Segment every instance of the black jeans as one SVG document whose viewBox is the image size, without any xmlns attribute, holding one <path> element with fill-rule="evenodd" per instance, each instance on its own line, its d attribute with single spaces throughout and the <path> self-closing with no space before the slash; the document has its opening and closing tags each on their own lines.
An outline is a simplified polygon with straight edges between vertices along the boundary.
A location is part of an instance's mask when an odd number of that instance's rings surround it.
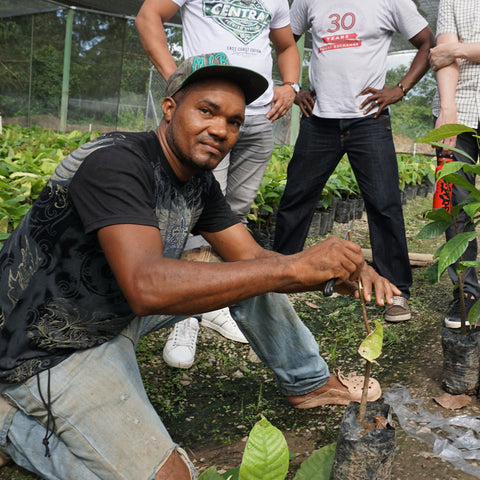
<svg viewBox="0 0 480 480">
<path fill-rule="evenodd" d="M 398 167 L 393 141 L 388 111 L 384 110 L 377 120 L 372 115 L 360 118 L 346 119 L 330 119 L 314 117 L 303 117 L 293 156 L 288 167 L 286 187 L 278 210 L 274 246 L 274 250 L 286 254 L 292 254 L 302 250 L 318 198 L 328 179 L 344 154 L 347 154 L 361 191 L 364 200 L 367 213 L 374 264 L 377 271 L 397 286 L 405 297 L 409 298 L 409 289 L 412 283 L 412 277 L 408 254 L 399 186 Z"/>
</svg>

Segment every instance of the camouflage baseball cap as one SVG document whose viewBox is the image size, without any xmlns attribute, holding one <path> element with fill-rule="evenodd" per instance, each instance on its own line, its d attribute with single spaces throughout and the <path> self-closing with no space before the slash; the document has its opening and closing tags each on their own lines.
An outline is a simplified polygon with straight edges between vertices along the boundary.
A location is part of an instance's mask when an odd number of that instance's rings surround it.
<svg viewBox="0 0 480 480">
<path fill-rule="evenodd" d="M 265 77 L 251 70 L 244 68 L 231 65 L 225 53 L 221 52 L 217 52 L 207 54 L 194 56 L 186 59 L 168 79 L 166 85 L 165 97 L 172 96 L 184 87 L 197 81 L 209 78 L 224 78 L 229 80 L 238 85 L 244 92 L 246 104 L 249 104 L 265 92 L 268 86 L 268 82 Z"/>
</svg>

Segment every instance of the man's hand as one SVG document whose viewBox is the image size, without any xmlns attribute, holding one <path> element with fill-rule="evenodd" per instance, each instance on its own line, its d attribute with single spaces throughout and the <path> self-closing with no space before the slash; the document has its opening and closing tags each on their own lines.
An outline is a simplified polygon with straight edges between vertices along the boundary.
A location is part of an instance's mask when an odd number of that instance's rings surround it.
<svg viewBox="0 0 480 480">
<path fill-rule="evenodd" d="M 432 70 L 437 71 L 441 68 L 445 67 L 451 64 L 456 61 L 456 56 L 455 51 L 459 44 L 458 42 L 450 42 L 448 43 L 443 43 L 431 49 L 429 55 L 429 60 Z"/>
<path fill-rule="evenodd" d="M 374 290 L 375 294 L 376 302 L 379 306 L 384 306 L 385 302 L 390 305 L 393 304 L 393 295 L 401 295 L 401 291 L 394 285 L 386 279 L 378 274 L 371 266 L 365 264 L 360 275 L 360 281 L 362 282 L 363 290 L 363 296 L 366 302 L 370 302 Z M 340 293 L 353 295 L 357 298 L 359 298 L 358 282 L 346 282 L 342 284 L 338 284 L 336 290 Z"/>
<path fill-rule="evenodd" d="M 303 114 L 308 118 L 312 114 L 315 101 L 315 92 L 308 90 L 300 90 L 300 92 L 296 95 L 295 100 L 295 104 L 299 106 Z"/>
<path fill-rule="evenodd" d="M 369 87 L 362 91 L 360 95 L 372 94 L 366 98 L 359 108 L 362 109 L 365 115 L 369 113 L 374 108 L 378 107 L 378 111 L 375 113 L 374 118 L 378 118 L 382 110 L 386 108 L 389 105 L 396 103 L 403 98 L 404 95 L 401 88 L 397 86 L 393 87 L 384 86 L 381 90 Z"/>
<path fill-rule="evenodd" d="M 293 262 L 295 273 L 294 277 L 298 283 L 297 291 L 308 290 L 321 290 L 326 282 L 333 278 L 337 279 L 339 283 L 344 282 L 356 282 L 360 276 L 365 264 L 365 260 L 360 247 L 355 243 L 335 237 L 329 237 L 329 238 L 301 252 L 294 255 L 289 255 L 283 258 L 289 261 Z"/>
<path fill-rule="evenodd" d="M 385 303 L 392 304 L 394 295 L 401 295 L 401 291 L 390 282 L 378 274 L 373 268 L 366 264 L 360 246 L 355 243 L 335 237 L 329 237 L 328 239 L 313 246 L 291 257 L 296 257 L 295 261 L 300 262 L 296 267 L 301 283 L 316 285 L 313 289 L 311 286 L 308 290 L 321 290 L 326 282 L 332 278 L 337 279 L 335 290 L 340 293 L 359 296 L 358 287 L 358 281 L 362 280 L 364 300 L 370 302 L 373 291 L 375 291 L 376 303 L 383 307 Z"/>
<path fill-rule="evenodd" d="M 291 107 L 294 101 L 295 97 L 295 93 L 293 89 L 290 85 L 286 84 L 287 85 L 277 86 L 273 88 L 274 95 L 272 100 L 273 104 L 272 108 L 269 111 L 266 116 L 272 122 L 285 115 Z"/>
</svg>

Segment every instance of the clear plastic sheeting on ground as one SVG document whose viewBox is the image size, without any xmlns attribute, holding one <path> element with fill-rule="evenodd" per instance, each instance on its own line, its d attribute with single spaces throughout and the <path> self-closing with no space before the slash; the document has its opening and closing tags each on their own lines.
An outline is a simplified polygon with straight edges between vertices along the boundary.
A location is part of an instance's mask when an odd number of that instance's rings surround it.
<svg viewBox="0 0 480 480">
<path fill-rule="evenodd" d="M 463 415 L 444 418 L 439 412 L 432 413 L 422 408 L 424 399 L 413 399 L 406 387 L 395 383 L 390 389 L 384 391 L 384 399 L 392 408 L 397 417 L 401 427 L 408 435 L 431 446 L 434 454 L 453 465 L 460 470 L 475 477 L 480 478 L 480 464 L 475 464 L 474 461 L 480 461 L 480 441 L 477 437 L 480 433 L 480 418 Z"/>
</svg>

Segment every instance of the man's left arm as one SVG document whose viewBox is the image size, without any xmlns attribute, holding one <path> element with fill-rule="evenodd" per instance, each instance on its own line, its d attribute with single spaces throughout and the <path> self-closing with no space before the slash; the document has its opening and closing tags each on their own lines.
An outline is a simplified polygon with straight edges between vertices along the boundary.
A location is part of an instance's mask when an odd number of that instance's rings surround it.
<svg viewBox="0 0 480 480">
<path fill-rule="evenodd" d="M 403 98 L 406 94 L 423 76 L 429 70 L 429 54 L 430 50 L 434 45 L 434 37 L 430 27 L 427 26 L 416 35 L 409 40 L 418 50 L 407 73 L 396 86 L 390 87 L 386 85 L 381 89 L 375 89 L 370 87 L 361 92 L 361 95 L 372 94 L 360 105 L 360 109 L 365 109 L 363 113 L 367 114 L 374 108 L 378 106 L 378 110 L 374 117 L 376 118 L 380 115 L 381 111 L 389 105 L 396 103 Z"/>
<path fill-rule="evenodd" d="M 459 42 L 451 42 L 439 44 L 430 50 L 430 64 L 433 70 L 436 71 L 449 65 L 459 59 L 470 61 L 476 63 L 480 63 L 480 43 L 471 43 L 467 44 Z"/>
<path fill-rule="evenodd" d="M 224 230 L 217 232 L 201 232 L 201 234 L 208 242 L 216 253 L 224 260 L 229 262 L 234 261 L 250 260 L 275 256 L 280 254 L 275 252 L 262 248 L 254 239 L 248 230 L 241 222 Z"/>
<path fill-rule="evenodd" d="M 289 24 L 285 27 L 277 29 L 271 29 L 270 34 L 270 38 L 276 51 L 279 71 L 282 79 L 283 85 L 274 87 L 273 106 L 267 114 L 267 118 L 272 122 L 285 115 L 291 107 L 295 98 L 295 91 L 289 83 L 293 82 L 297 83 L 299 81 L 300 69 L 300 55 Z"/>
<path fill-rule="evenodd" d="M 454 123 L 458 123 L 456 100 L 456 92 L 459 76 L 459 66 L 457 60 L 450 63 L 446 63 L 444 67 L 440 68 L 436 71 L 436 77 L 440 103 L 440 111 L 434 127 L 437 128 L 445 124 Z M 438 34 L 437 41 L 437 46 L 431 52 L 444 45 L 451 45 L 458 44 L 458 36 L 453 33 Z M 457 136 L 445 138 L 442 142 L 451 147 L 456 147 Z M 443 154 L 450 154 L 451 150 L 447 149 L 443 149 Z M 430 60 L 432 64 L 432 58 L 430 55 Z"/>
</svg>

